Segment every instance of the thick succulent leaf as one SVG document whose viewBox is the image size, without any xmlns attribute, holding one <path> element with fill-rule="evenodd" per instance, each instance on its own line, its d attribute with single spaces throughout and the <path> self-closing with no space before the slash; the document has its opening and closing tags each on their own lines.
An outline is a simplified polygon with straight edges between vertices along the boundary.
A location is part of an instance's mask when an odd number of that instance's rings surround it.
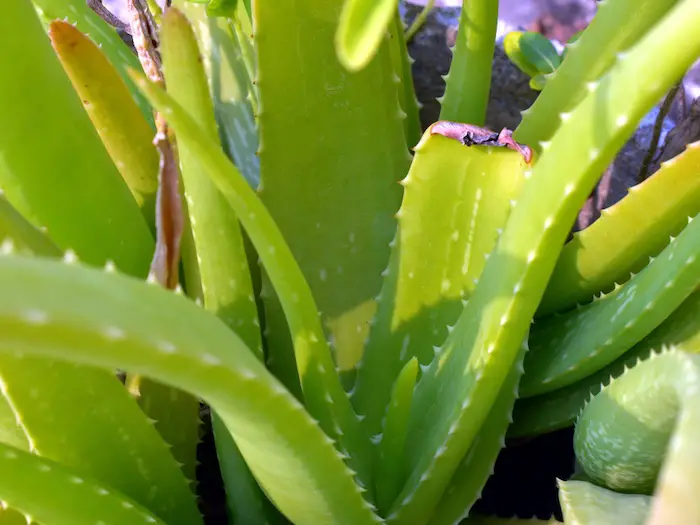
<svg viewBox="0 0 700 525">
<path fill-rule="evenodd" d="M 399 223 L 380 298 L 377 315 L 370 330 L 370 336 L 357 377 L 352 399 L 357 411 L 365 416 L 364 423 L 371 434 L 381 433 L 381 419 L 385 413 L 393 383 L 404 364 L 416 355 L 422 365 L 427 365 L 434 357 L 434 348 L 442 343 L 463 309 L 462 301 L 470 296 L 511 210 L 511 200 L 516 198 L 524 181 L 524 162 L 520 155 L 502 148 L 468 147 L 439 135 L 430 136 L 427 130 L 426 137 L 417 149 L 408 176 L 401 182 L 405 189 L 403 203 L 398 215 Z"/>
<path fill-rule="evenodd" d="M 629 494 L 619 494 L 605 488 L 594 485 L 585 481 L 571 480 L 571 481 L 558 481 L 559 491 L 559 498 L 565 523 L 570 524 L 620 525 L 622 522 L 626 525 L 645 525 L 651 504 L 651 498 L 645 495 Z"/>
<path fill-rule="evenodd" d="M 220 137 L 225 150 L 251 186 L 257 187 L 260 179 L 260 166 L 257 154 L 258 144 L 258 137 L 253 113 L 255 97 L 248 67 L 250 61 L 255 59 L 249 55 L 254 52 L 250 37 L 235 29 L 236 25 L 222 18 L 207 18 L 204 6 L 195 4 L 187 0 L 176 0 L 172 3 L 183 11 L 192 24 L 196 35 L 212 98 Z"/>
<path fill-rule="evenodd" d="M 124 493 L 172 524 L 188 525 L 202 522 L 193 494 L 166 444 L 112 371 L 96 369 L 41 357 L 24 356 L 18 347 L 17 353 L 0 353 L 0 377 L 2 385 L 2 401 L 10 407 L 12 413 L 0 422 L 3 428 L 19 427 L 26 440 L 23 449 L 58 462 L 82 475 L 98 479 Z"/>
<path fill-rule="evenodd" d="M 522 113 L 522 120 L 514 132 L 514 139 L 528 144 L 538 151 L 542 151 L 544 141 L 550 140 L 565 117 L 587 94 L 591 82 L 596 82 L 656 24 L 674 5 L 682 3 L 676 0 L 610 0 L 597 3 L 597 11 L 592 21 L 577 40 L 568 46 L 565 59 L 552 75 L 547 76 L 546 86 L 529 109 Z M 647 79 L 657 79 L 653 73 Z M 667 49 L 679 47 L 677 43 Z"/>
<path fill-rule="evenodd" d="M 145 276 L 153 249 L 153 240 L 134 198 L 111 160 L 43 31 L 39 20 L 30 0 L 19 0 L 8 3 L 4 14 L 0 19 L 0 31 L 4 43 L 0 48 L 0 60 L 3 64 L 3 74 L 13 81 L 0 83 L 0 112 L 3 116 L 3 125 L 0 129 L 0 150 L 4 151 L 0 163 L 0 185 L 9 201 L 20 213 L 37 227 L 46 227 L 49 237 L 62 249 L 72 249 L 87 263 L 101 265 L 109 258 L 127 273 Z"/>
<path fill-rule="evenodd" d="M 311 415 L 318 419 L 324 431 L 338 441 L 340 450 L 347 451 L 350 464 L 365 485 L 369 479 L 370 443 L 342 387 L 323 333 L 315 301 L 300 269 L 273 218 L 236 168 L 215 145 L 201 139 L 206 135 L 197 124 L 167 93 L 140 77 L 139 85 L 156 107 L 166 115 L 169 123 L 181 139 L 187 142 L 203 167 L 232 206 L 260 256 L 262 263 L 280 298 L 294 341 L 294 351 L 301 375 L 305 404 Z"/>
<path fill-rule="evenodd" d="M 547 392 L 575 383 L 608 365 L 641 340 L 660 324 L 700 285 L 700 259 L 697 248 L 700 243 L 700 220 L 688 220 L 688 225 L 645 269 L 612 293 L 592 303 L 564 315 L 551 317 L 535 323 L 531 332 L 529 352 L 525 360 L 526 373 L 521 383 L 521 397 L 529 397 Z"/>
<path fill-rule="evenodd" d="M 388 520 L 392 523 L 419 523 L 430 515 L 444 492 L 457 465 L 473 441 L 514 362 L 562 246 L 579 210 L 594 187 L 601 173 L 636 128 L 636 123 L 648 112 L 669 86 L 678 80 L 700 53 L 700 39 L 689 40 L 672 54 L 658 60 L 658 50 L 674 47 L 679 34 L 687 34 L 700 20 L 700 4 L 687 0 L 661 21 L 621 60 L 599 84 L 592 86 L 587 95 L 558 130 L 547 149 L 537 161 L 521 193 L 495 250 L 489 257 L 478 285 L 442 349 L 418 383 L 413 403 L 409 459 L 412 472 Z M 631 86 L 635 79 L 654 75 L 658 83 Z"/>
<path fill-rule="evenodd" d="M 85 477 L 78 472 L 60 464 L 0 443 L 0 471 L 4 472 L 0 480 L 0 498 L 11 507 L 20 510 L 27 516 L 43 525 L 62 525 L 68 523 L 76 525 L 93 525 L 97 523 L 146 523 L 156 525 L 166 525 L 158 516 L 136 502 L 96 479 Z"/>
<path fill-rule="evenodd" d="M 237 217 L 224 196 L 210 179 L 185 138 L 178 140 L 178 151 L 191 225 L 197 256 L 205 308 L 219 317 L 235 331 L 258 356 L 262 357 L 260 327 L 247 258 L 240 226 Z M 174 100 L 184 107 L 205 133 L 200 139 L 218 145 L 217 124 L 204 70 L 199 60 L 200 54 L 194 34 L 186 17 L 177 8 L 171 8 L 164 14 L 161 32 L 161 51 L 167 90 Z"/>
<path fill-rule="evenodd" d="M 419 111 L 420 104 L 417 99 L 414 87 L 411 65 L 414 61 L 408 53 L 404 33 L 404 25 L 398 8 L 389 27 L 390 47 L 394 70 L 400 82 L 398 86 L 400 107 L 405 114 L 404 127 L 407 145 L 412 148 L 419 142 L 422 132 Z"/>
<path fill-rule="evenodd" d="M 202 291 L 204 308 L 223 320 L 262 360 L 263 354 L 259 320 L 248 263 L 240 225 L 235 214 L 223 195 L 207 175 L 186 141 L 181 138 L 178 142 L 181 168 Z M 161 53 L 168 92 L 187 110 L 206 134 L 201 139 L 216 144 L 219 140 L 213 105 L 194 32 L 184 14 L 176 8 L 170 8 L 163 17 L 161 32 Z M 239 460 L 240 454 L 223 426 L 218 423 L 218 416 L 213 415 L 218 424 L 213 424 L 218 455 L 224 457 L 227 465 L 232 464 L 239 468 L 222 470 L 228 493 L 238 494 L 236 486 L 241 484 L 257 495 L 257 505 L 262 505 L 262 496 L 245 464 Z M 242 501 L 231 497 L 230 506 L 236 514 L 238 508 L 249 509 L 256 507 L 256 501 Z M 187 407 L 197 419 L 199 407 L 196 398 L 189 396 Z M 244 519 L 252 525 L 256 523 L 250 513 L 234 516 L 234 523 Z M 171 404 L 166 412 L 180 415 L 183 411 L 178 404 Z M 193 461 L 195 442 L 191 445 Z M 194 420 L 183 427 L 191 428 Z"/>
<path fill-rule="evenodd" d="M 473 515 L 461 523 L 464 525 L 563 525 L 559 521 L 553 518 L 546 520 L 535 518 L 517 518 L 519 517 L 506 518 L 493 516 Z"/>
<path fill-rule="evenodd" d="M 335 45 L 338 58 L 343 66 L 350 71 L 357 71 L 365 67 L 375 56 L 383 40 L 386 39 L 388 28 L 397 9 L 398 4 L 397 0 L 345 0 L 340 15 L 335 40 Z"/>
<path fill-rule="evenodd" d="M 516 437 L 535 435 L 571 426 L 592 395 L 596 394 L 613 378 L 620 376 L 626 369 L 636 365 L 640 359 L 646 359 L 653 350 L 666 346 L 682 345 L 685 351 L 700 352 L 700 292 L 694 292 L 677 308 L 672 312 L 668 318 L 646 337 L 608 366 L 571 385 L 542 395 L 516 401 L 514 412 L 514 423 L 508 428 L 509 436 Z"/>
<path fill-rule="evenodd" d="M 296 400 L 225 324 L 184 297 L 130 277 L 48 260 L 5 256 L 0 260 L 0 348 L 1 352 L 16 352 L 110 369 L 119 368 L 180 388 L 202 398 L 218 413 L 231 433 L 254 474 L 277 507 L 295 524 L 333 523 L 359 525 L 379 522 L 363 498 L 341 456 L 319 426 Z"/>
<path fill-rule="evenodd" d="M 373 60 L 360 72 L 350 73 L 338 62 L 333 43 L 342 0 L 305 0 L 295 3 L 253 3 L 258 70 L 261 183 L 261 197 L 282 231 L 310 286 L 322 316 L 323 325 L 335 351 L 335 362 L 342 372 L 351 371 L 360 357 L 369 322 L 376 308 L 374 298 L 381 288 L 381 272 L 386 267 L 390 242 L 396 227 L 394 215 L 400 204 L 401 188 L 396 182 L 406 174 L 410 161 L 406 143 L 388 39 L 383 40 Z M 265 281 L 266 321 L 271 360 L 269 367 L 293 389 L 293 379 L 285 377 L 294 366 L 289 357 L 291 347 L 276 296 Z"/>
<path fill-rule="evenodd" d="M 49 34 L 53 47 L 81 100 L 85 109 L 115 165 L 126 182 L 151 229 L 155 231 L 155 202 L 158 183 L 158 154 L 153 144 L 154 130 L 145 118 L 124 81 L 107 57 L 92 40 L 71 24 L 58 20 L 49 25 Z"/>
<path fill-rule="evenodd" d="M 647 523 L 651 525 L 666 523 L 694 523 L 700 521 L 700 502 L 696 496 L 699 487 L 700 451 L 700 356 L 683 352 L 681 347 L 676 347 L 667 352 L 653 355 L 615 380 L 591 400 L 578 419 L 574 439 L 574 447 L 578 462 L 592 482 L 612 490 L 654 495 Z"/>
<path fill-rule="evenodd" d="M 193 496 L 173 457 L 160 436 L 113 373 L 37 357 L 27 358 L 15 353 L 0 354 L 0 381 L 2 397 L 0 403 L 0 441 L 44 456 L 115 487 L 173 523 L 200 523 L 201 519 Z M 33 240 L 23 244 L 23 252 L 42 257 L 56 257 L 56 248 L 49 244 L 37 242 Z M 21 235 L 20 242 L 29 236 Z"/>
<path fill-rule="evenodd" d="M 685 151 L 673 159 L 662 164 L 660 170 L 646 180 L 630 189 L 628 195 L 611 207 L 602 211 L 602 216 L 589 227 L 575 234 L 573 239 L 564 246 L 538 310 L 538 316 L 559 312 L 590 301 L 596 293 L 611 291 L 616 283 L 621 284 L 628 280 L 632 272 L 638 272 L 648 264 L 649 257 L 656 256 L 669 243 L 669 236 L 676 235 L 687 225 L 687 217 L 700 213 L 700 141 L 689 145 Z"/>
<path fill-rule="evenodd" d="M 469 451 L 457 468 L 434 513 L 429 520 L 429 525 L 451 525 L 459 523 L 468 516 L 472 506 L 480 496 L 484 486 L 491 475 L 500 451 L 505 447 L 505 435 L 510 423 L 514 403 L 517 397 L 518 384 L 523 372 L 522 362 L 528 347 L 523 344 L 517 363 L 511 370 L 496 400 L 473 443 Z M 471 523 L 470 519 L 465 523 Z"/>
<path fill-rule="evenodd" d="M 444 77 L 446 84 L 444 97 L 438 99 L 441 105 L 440 119 L 482 125 L 485 120 L 490 88 L 492 67 L 498 18 L 498 2 L 493 0 L 463 0 L 458 31 L 449 73 Z"/>
<path fill-rule="evenodd" d="M 149 123 L 153 122 L 151 109 L 144 97 L 136 87 L 127 74 L 127 68 L 140 68 L 138 58 L 122 40 L 115 30 L 111 27 L 89 8 L 86 0 L 32 0 L 46 27 L 54 20 L 65 19 L 75 24 L 78 30 L 89 35 L 107 57 L 111 63 L 117 70 L 128 87 L 132 97 L 141 109 L 142 113 Z"/>
<path fill-rule="evenodd" d="M 376 485 L 377 489 L 377 506 L 381 515 L 386 512 L 396 496 L 400 491 L 405 474 L 403 470 L 404 464 L 404 457 L 412 397 L 417 378 L 419 366 L 415 357 L 406 363 L 396 381 L 392 393 L 391 401 L 387 410 L 381 441 L 378 446 L 377 473 Z"/>
<path fill-rule="evenodd" d="M 12 249 L 24 253 L 37 253 L 43 256 L 60 256 L 61 252 L 57 246 L 40 230 L 26 220 L 7 200 L 1 192 L 0 195 L 0 244 L 7 242 L 11 244 Z"/>
</svg>

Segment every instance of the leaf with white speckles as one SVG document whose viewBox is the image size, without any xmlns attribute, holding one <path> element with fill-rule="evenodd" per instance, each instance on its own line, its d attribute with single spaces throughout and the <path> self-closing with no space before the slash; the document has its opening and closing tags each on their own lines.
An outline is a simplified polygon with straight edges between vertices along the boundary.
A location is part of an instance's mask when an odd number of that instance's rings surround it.
<svg viewBox="0 0 700 525">
<path fill-rule="evenodd" d="M 321 313 L 325 337 L 330 340 L 336 363 L 348 385 L 361 354 L 382 282 L 381 272 L 385 269 L 390 250 L 389 245 L 396 228 L 395 213 L 400 206 L 401 188 L 397 183 L 407 172 L 410 162 L 392 59 L 388 40 L 383 39 L 373 59 L 360 71 L 348 72 L 338 60 L 334 42 L 343 0 L 304 0 L 300 2 L 253 2 L 258 74 L 261 183 L 260 196 L 283 233 L 313 293 Z M 263 289 L 272 370 L 291 387 L 297 379 L 288 375 L 294 372 L 290 340 L 276 295 L 266 278 Z"/>
<path fill-rule="evenodd" d="M 611 207 L 603 210 L 602 216 L 587 228 L 574 234 L 574 238 L 565 245 L 560 255 L 537 313 L 539 317 L 573 308 L 577 303 L 583 304 L 592 300 L 594 294 L 611 291 L 615 283 L 622 284 L 628 280 L 631 272 L 638 272 L 648 264 L 648 258 L 657 255 L 669 243 L 669 237 L 677 235 L 687 223 L 687 217 L 700 214 L 700 142 L 689 145 L 684 152 L 661 166 L 660 170 L 638 185 L 631 188 L 627 196 Z"/>
<path fill-rule="evenodd" d="M 644 525 L 650 509 L 651 498 L 645 495 L 629 494 L 619 494 L 604 488 L 582 481 L 559 481 L 559 497 L 565 522 L 575 524 L 618 525 L 622 522 L 626 525 Z"/>
<path fill-rule="evenodd" d="M 429 364 L 436 354 L 434 348 L 442 344 L 463 308 L 462 301 L 469 298 L 512 208 L 511 200 L 516 198 L 523 185 L 525 165 L 521 156 L 504 148 L 468 147 L 439 135 L 429 135 L 429 130 L 418 147 L 409 173 L 403 181 L 404 197 L 399 214 L 399 223 L 375 318 L 358 372 L 352 399 L 356 410 L 365 416 L 364 423 L 370 434 L 379 434 L 393 384 L 401 369 L 414 355 L 423 366 Z"/>
<path fill-rule="evenodd" d="M 571 385 L 537 396 L 516 401 L 513 417 L 514 421 L 507 431 L 510 437 L 532 436 L 571 426 L 592 396 L 599 392 L 603 386 L 609 384 L 611 379 L 619 376 L 628 368 L 635 366 L 639 360 L 646 359 L 653 351 L 665 346 L 682 345 L 685 351 L 700 353 L 700 292 L 695 291 L 652 332 L 611 364 Z"/>
<path fill-rule="evenodd" d="M 657 327 L 700 285 L 700 257 L 696 251 L 700 241 L 700 219 L 689 223 L 672 243 L 643 270 L 621 287 L 601 299 L 564 315 L 547 318 L 535 323 L 531 332 L 529 352 L 525 360 L 526 373 L 521 384 L 521 397 L 529 397 L 547 392 L 569 385 L 590 375 L 613 362 Z"/>
<path fill-rule="evenodd" d="M 679 346 L 651 357 L 623 374 L 593 398 L 577 420 L 574 442 L 574 449 L 578 462 L 587 476 L 594 483 L 622 493 L 652 494 L 647 518 L 642 522 L 648 525 L 700 523 L 700 501 L 697 496 L 700 489 L 700 389 L 700 355 L 687 353 Z M 643 523 L 634 517 L 642 515 L 631 496 L 610 492 L 576 502 L 562 491 L 562 505 L 566 516 L 577 517 L 582 511 L 597 512 L 599 516 L 618 516 L 616 523 Z"/>
<path fill-rule="evenodd" d="M 415 391 L 410 430 L 412 437 L 407 457 L 411 466 L 411 473 L 387 521 L 393 525 L 402 525 L 429 518 L 447 486 L 460 458 L 467 452 L 485 419 L 514 363 L 562 247 L 578 212 L 593 189 L 605 167 L 633 133 L 637 124 L 668 88 L 680 78 L 700 54 L 700 39 L 687 42 L 687 46 L 676 47 L 677 35 L 689 32 L 700 23 L 700 6 L 693 0 L 684 0 L 664 18 L 620 61 L 608 73 L 595 90 L 589 92 L 558 129 L 547 149 L 536 159 L 531 176 L 524 185 L 496 248 L 489 257 L 475 290 L 438 356 L 424 373 Z M 434 462 L 435 455 L 443 446 L 453 461 Z M 659 82 L 638 85 L 633 80 L 652 76 Z M 464 412 L 459 407 L 469 398 L 480 400 Z M 675 52 L 658 59 L 659 49 L 674 48 Z"/>
<path fill-rule="evenodd" d="M 548 77 L 544 88 L 533 104 L 523 115 L 523 119 L 514 132 L 514 139 L 528 144 L 540 153 L 543 141 L 550 140 L 560 125 L 563 114 L 572 110 L 587 95 L 589 82 L 598 82 L 601 78 L 614 64 L 619 53 L 626 53 L 680 0 L 616 0 L 597 3 L 596 15 L 575 43 L 568 46 L 565 58 L 554 74 Z M 656 78 L 653 72 L 647 79 Z M 678 44 L 668 47 L 672 50 Z M 620 20 L 624 20 L 625 24 L 620 24 Z"/>
<path fill-rule="evenodd" d="M 225 324 L 184 297 L 127 276 L 45 259 L 4 256 L 0 260 L 0 343 L 0 353 L 23 352 L 27 355 L 94 366 L 109 370 L 120 368 L 182 389 L 201 398 L 215 410 L 232 434 L 250 468 L 275 505 L 296 525 L 335 523 L 342 525 L 368 525 L 380 522 L 363 497 L 341 455 L 310 415 Z M 59 299 L 70 296 L 70 302 Z M 5 496 L 0 487 L 0 500 Z"/>
<path fill-rule="evenodd" d="M 0 471 L 4 472 L 0 480 L 0 497 L 11 507 L 20 510 L 35 521 L 44 525 L 90 525 L 109 523 L 165 525 L 174 522 L 164 522 L 148 509 L 109 486 L 96 479 L 84 476 L 79 472 L 63 465 L 0 443 Z M 41 486 L 41 497 L 37 497 L 37 486 Z"/>
</svg>

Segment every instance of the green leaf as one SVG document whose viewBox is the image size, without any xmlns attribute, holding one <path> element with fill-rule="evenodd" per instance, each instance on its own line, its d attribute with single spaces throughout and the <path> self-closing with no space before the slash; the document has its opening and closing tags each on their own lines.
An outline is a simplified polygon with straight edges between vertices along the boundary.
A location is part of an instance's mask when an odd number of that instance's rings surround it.
<svg viewBox="0 0 700 525">
<path fill-rule="evenodd" d="M 23 449 L 60 463 L 74 470 L 76 474 L 97 479 L 115 488 L 163 518 L 170 524 L 190 525 L 203 523 L 194 496 L 166 444 L 112 371 L 95 369 L 38 356 L 25 356 L 17 345 L 15 353 L 0 353 L 0 376 L 3 386 L 2 402 L 10 406 L 13 412 L 0 421 L 2 428 L 19 427 L 26 440 Z"/>
<path fill-rule="evenodd" d="M 215 17 L 224 17 L 231 18 L 235 16 L 237 8 L 237 0 L 210 0 L 206 7 L 206 12 L 208 16 Z"/>
<path fill-rule="evenodd" d="M 110 158 L 44 33 L 30 0 L 16 0 L 7 5 L 4 16 L 0 17 L 0 31 L 4 43 L 0 48 L 0 61 L 3 65 L 3 74 L 13 81 L 0 83 L 0 112 L 3 116 L 3 125 L 0 131 L 0 185 L 10 203 L 36 227 L 46 227 L 48 236 L 62 249 L 72 249 L 86 262 L 100 266 L 111 258 L 121 270 L 144 277 L 147 273 L 154 246 L 152 237 L 135 200 Z"/>
<path fill-rule="evenodd" d="M 516 403 L 514 411 L 514 421 L 508 430 L 509 436 L 516 437 L 537 435 L 573 425 L 576 419 L 592 395 L 596 395 L 604 386 L 640 361 L 648 358 L 652 351 L 665 346 L 678 345 L 691 352 L 700 352 L 700 292 L 696 291 L 671 313 L 668 318 L 646 337 L 609 365 L 570 386 L 564 387 L 542 395 L 520 400 Z"/>
<path fill-rule="evenodd" d="M 536 160 L 530 178 L 525 184 L 496 248 L 490 255 L 476 289 L 442 348 L 418 383 L 413 402 L 409 459 L 412 471 L 388 519 L 390 523 L 402 524 L 428 518 L 446 488 L 459 460 L 464 456 L 492 406 L 517 355 L 562 246 L 579 211 L 604 169 L 635 130 L 636 125 L 673 83 L 677 82 L 700 53 L 700 38 L 691 41 L 658 61 L 658 50 L 673 47 L 679 34 L 687 34 L 700 20 L 700 11 L 692 0 L 686 0 L 652 29 L 585 98 L 559 128 L 545 152 Z M 658 83 L 638 85 L 635 79 L 655 74 Z M 436 461 L 438 451 L 444 452 Z"/>
<path fill-rule="evenodd" d="M 479 498 L 488 479 L 492 475 L 495 463 L 501 450 L 505 447 L 505 435 L 510 423 L 514 403 L 517 397 L 518 384 L 523 372 L 522 364 L 527 347 L 523 344 L 516 364 L 511 370 L 492 408 L 480 429 L 471 448 L 458 466 L 430 521 L 430 525 L 450 525 L 459 523 L 469 516 L 465 523 L 472 523 L 470 509 Z M 510 524 L 513 525 L 528 525 L 524 524 Z"/>
<path fill-rule="evenodd" d="M 260 327 L 249 267 L 241 230 L 237 217 L 220 191 L 207 176 L 187 140 L 178 140 L 182 175 L 202 288 L 204 308 L 223 320 L 262 360 L 263 354 Z M 183 105 L 206 134 L 200 138 L 217 145 L 219 139 L 214 110 L 194 31 L 184 14 L 176 8 L 170 7 L 163 17 L 161 33 L 161 52 L 168 91 L 176 101 Z M 216 415 L 212 415 L 218 453 L 229 466 L 233 461 L 234 469 L 222 469 L 234 522 L 249 523 L 262 523 L 264 516 L 253 517 L 250 510 L 262 505 L 264 498 L 244 463 L 239 460 L 240 453 Z M 257 501 L 240 500 L 237 484 L 246 487 L 243 496 L 257 496 Z M 196 399 L 192 398 L 195 416 L 199 408 Z M 174 404 L 169 411 L 181 413 Z"/>
<path fill-rule="evenodd" d="M 404 25 L 400 14 L 397 8 L 389 28 L 390 36 L 390 48 L 394 70 L 399 80 L 398 85 L 398 92 L 401 109 L 406 115 L 404 119 L 404 127 L 407 145 L 412 148 L 420 141 L 422 130 L 419 115 L 419 103 L 416 96 L 411 68 L 413 60 L 408 53 L 404 36 Z"/>
<path fill-rule="evenodd" d="M 258 72 L 261 181 L 260 196 L 283 234 L 302 270 L 320 310 L 325 333 L 334 350 L 335 364 L 343 374 L 350 374 L 360 358 L 381 283 L 396 225 L 395 214 L 400 204 L 401 188 L 397 183 L 406 173 L 410 164 L 388 39 L 382 42 L 374 59 L 361 71 L 350 73 L 339 63 L 333 45 L 342 0 L 305 0 L 299 4 L 259 2 L 253 6 Z M 296 379 L 288 376 L 294 369 L 289 338 L 277 299 L 266 279 L 264 288 L 270 367 L 293 390 Z"/>
<path fill-rule="evenodd" d="M 587 228 L 574 234 L 574 238 L 564 246 L 538 310 L 539 317 L 570 309 L 579 304 L 590 302 L 595 294 L 612 291 L 616 283 L 621 284 L 627 281 L 632 273 L 640 271 L 649 263 L 649 257 L 658 255 L 669 242 L 669 237 L 676 235 L 686 226 L 688 217 L 700 213 L 700 177 L 695 176 L 700 170 L 700 143 L 688 145 L 685 152 L 664 163 L 658 171 L 641 183 L 628 189 L 628 195 L 611 207 L 603 210 L 600 218 Z"/>
<path fill-rule="evenodd" d="M 504 51 L 510 60 L 523 72 L 527 75 L 534 78 L 538 75 L 538 71 L 535 65 L 531 63 L 521 49 L 521 42 L 522 38 L 525 33 L 521 31 L 512 31 L 505 35 L 503 42 Z"/>
<path fill-rule="evenodd" d="M 301 525 L 325 523 L 356 525 L 379 523 L 379 519 L 371 512 L 342 457 L 318 425 L 291 394 L 266 369 L 241 340 L 218 319 L 182 296 L 130 277 L 48 260 L 4 256 L 0 260 L 0 342 L 0 352 L 14 352 L 112 369 L 120 368 L 184 390 L 202 399 L 218 413 L 233 436 L 252 471 L 273 502 L 293 523 Z M 192 135 L 199 131 L 193 126 Z"/>
<path fill-rule="evenodd" d="M 235 167 L 215 145 L 201 139 L 207 135 L 188 114 L 159 87 L 146 81 L 142 76 L 133 75 L 138 79 L 138 84 L 157 109 L 164 114 L 177 135 L 189 144 L 204 169 L 227 199 L 248 233 L 281 300 L 295 344 L 294 350 L 301 375 L 305 404 L 311 415 L 318 419 L 323 430 L 338 441 L 340 450 L 348 450 L 350 464 L 365 485 L 369 477 L 370 443 L 342 387 L 321 327 L 315 302 L 303 275 L 281 233 L 268 211 Z"/>
<path fill-rule="evenodd" d="M 116 31 L 91 10 L 85 0 L 32 0 L 46 27 L 54 20 L 67 20 L 75 25 L 79 31 L 89 35 L 117 70 L 128 87 L 132 97 L 141 109 L 143 115 L 152 126 L 153 124 L 153 117 L 151 109 L 148 103 L 129 77 L 127 73 L 128 68 L 140 69 L 140 64 L 138 58 L 122 40 Z"/>
<path fill-rule="evenodd" d="M 348 70 L 353 72 L 363 69 L 376 55 L 382 42 L 386 37 L 389 26 L 398 6 L 398 0 L 345 0 L 340 15 L 337 30 L 335 36 L 335 48 L 341 64 Z"/>
<path fill-rule="evenodd" d="M 676 5 L 682 5 L 682 0 L 617 0 L 598 4 L 596 15 L 577 42 L 568 46 L 567 59 L 548 79 L 546 86 L 529 109 L 523 113 L 523 119 L 514 132 L 514 139 L 530 145 L 538 152 L 542 151 L 542 143 L 550 140 L 569 112 L 586 97 L 590 89 L 618 62 L 623 59 L 642 38 Z M 679 43 L 673 42 L 666 48 L 659 47 L 648 51 L 655 56 L 667 56 L 667 52 L 661 49 L 676 49 Z M 658 78 L 654 72 L 650 72 L 648 78 Z"/>
<path fill-rule="evenodd" d="M 700 219 L 690 222 L 674 241 L 640 273 L 610 294 L 586 306 L 563 315 L 550 317 L 534 324 L 530 339 L 530 351 L 525 360 L 526 373 L 521 383 L 521 396 L 528 397 L 551 391 L 574 383 L 605 367 L 646 336 L 666 319 L 700 284 L 700 259 L 697 255 L 697 247 L 700 243 Z"/>
<path fill-rule="evenodd" d="M 543 89 L 546 84 L 546 76 L 538 74 L 529 81 L 529 85 L 533 90 L 540 91 Z"/>
<path fill-rule="evenodd" d="M 498 2 L 493 0 L 464 0 L 449 73 L 444 77 L 446 84 L 444 97 L 438 99 L 441 105 L 440 119 L 462 122 L 481 126 L 485 120 L 490 88 L 498 18 Z"/>
<path fill-rule="evenodd" d="M 43 256 L 60 256 L 61 252 L 55 244 L 41 231 L 27 221 L 7 200 L 1 192 L 0 195 L 0 244 L 7 241 L 11 242 L 14 250 L 24 253 L 37 253 Z"/>
<path fill-rule="evenodd" d="M 565 523 L 594 523 L 598 525 L 617 525 L 623 522 L 627 525 L 645 525 L 651 504 L 651 498 L 645 495 L 629 494 L 620 494 L 584 481 L 558 481 L 560 500 Z"/>
<path fill-rule="evenodd" d="M 139 504 L 98 480 L 92 479 L 60 464 L 0 443 L 0 469 L 4 474 L 0 479 L 0 498 L 11 507 L 18 509 L 41 525 L 62 525 L 66 523 L 77 525 L 93 525 L 97 523 L 149 523 L 155 525 L 166 525 L 157 516 Z"/>
<path fill-rule="evenodd" d="M 561 58 L 550 40 L 538 33 L 532 32 L 525 32 L 519 40 L 519 44 L 520 50 L 529 63 L 533 65 L 539 74 L 543 75 L 554 72 L 558 68 L 561 63 Z"/>
<path fill-rule="evenodd" d="M 655 354 L 618 378 L 592 399 L 578 419 L 574 439 L 574 448 L 578 462 L 593 483 L 622 493 L 654 494 L 647 523 L 693 523 L 700 520 L 700 503 L 697 497 L 700 466 L 700 356 L 684 352 L 682 347 L 675 347 L 666 352 Z M 627 515 L 632 509 L 621 506 L 619 516 L 624 523 L 633 522 Z"/>
<path fill-rule="evenodd" d="M 387 413 L 381 441 L 378 446 L 377 484 L 377 504 L 380 514 L 384 514 L 400 491 L 405 472 L 403 473 L 405 448 L 412 396 L 416 381 L 419 367 L 417 359 L 415 357 L 406 363 L 395 383 Z"/>
<path fill-rule="evenodd" d="M 49 36 L 55 51 L 81 100 L 86 111 L 112 159 L 131 191 L 152 231 L 155 232 L 155 202 L 158 185 L 158 173 L 159 157 L 153 142 L 155 132 L 143 115 L 122 77 L 95 43 L 71 24 L 57 20 L 49 24 Z"/>
<path fill-rule="evenodd" d="M 392 386 L 403 366 L 415 355 L 424 366 L 430 363 L 463 309 L 463 301 L 469 298 L 504 225 L 511 211 L 511 200 L 518 196 L 524 181 L 523 173 L 525 166 L 521 156 L 504 148 L 468 147 L 442 136 L 431 136 L 429 129 L 417 149 L 409 173 L 402 182 L 405 189 L 396 233 L 376 315 L 358 372 L 352 399 L 357 411 L 366 417 L 363 422 L 371 436 L 381 432 L 381 422 L 389 403 Z"/>
</svg>

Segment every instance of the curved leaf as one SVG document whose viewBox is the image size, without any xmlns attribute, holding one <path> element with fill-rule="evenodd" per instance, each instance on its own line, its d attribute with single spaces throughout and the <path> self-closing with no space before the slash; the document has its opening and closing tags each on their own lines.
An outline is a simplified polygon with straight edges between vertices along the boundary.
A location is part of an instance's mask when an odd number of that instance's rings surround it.
<svg viewBox="0 0 700 525">
<path fill-rule="evenodd" d="M 398 0 L 344 0 L 335 37 L 335 45 L 338 58 L 343 66 L 351 71 L 356 71 L 365 67 L 375 56 L 382 41 L 386 37 L 389 26 L 398 6 Z"/>
<path fill-rule="evenodd" d="M 4 256 L 0 261 L 0 351 L 39 356 L 109 369 L 120 368 L 182 389 L 202 398 L 218 413 L 231 433 L 254 474 L 277 507 L 296 525 L 334 523 L 352 525 L 379 523 L 377 516 L 373 514 L 332 442 L 298 402 L 265 368 L 240 339 L 219 320 L 182 296 L 129 277 L 43 259 Z"/>
</svg>

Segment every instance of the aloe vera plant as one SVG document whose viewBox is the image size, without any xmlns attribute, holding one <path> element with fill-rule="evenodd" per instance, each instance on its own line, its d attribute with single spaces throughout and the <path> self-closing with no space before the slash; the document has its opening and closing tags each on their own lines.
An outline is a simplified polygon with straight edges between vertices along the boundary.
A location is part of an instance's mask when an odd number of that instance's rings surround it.
<svg viewBox="0 0 700 525">
<path fill-rule="evenodd" d="M 0 243 L 0 481 L 1 521 L 23 519 L 40 524 L 151 523 L 194 525 L 205 522 L 195 499 L 209 497 L 194 485 L 200 401 L 209 406 L 229 524 L 436 524 L 505 522 L 472 512 L 507 436 L 532 436 L 574 424 L 578 475 L 558 483 L 563 521 L 573 523 L 699 523 L 700 327 L 697 323 L 700 144 L 691 145 L 567 243 L 574 219 L 599 177 L 646 113 L 700 55 L 700 7 L 695 0 L 649 1 L 607 0 L 552 73 L 515 132 L 483 130 L 499 3 L 491 0 L 465 1 L 441 116 L 445 123 L 421 131 L 397 1 L 334 0 L 199 2 L 175 0 L 161 11 L 144 0 L 128 0 L 135 53 L 81 0 L 15 0 L 0 19 L 0 61 L 10 82 L 0 83 Z"/>
</svg>

